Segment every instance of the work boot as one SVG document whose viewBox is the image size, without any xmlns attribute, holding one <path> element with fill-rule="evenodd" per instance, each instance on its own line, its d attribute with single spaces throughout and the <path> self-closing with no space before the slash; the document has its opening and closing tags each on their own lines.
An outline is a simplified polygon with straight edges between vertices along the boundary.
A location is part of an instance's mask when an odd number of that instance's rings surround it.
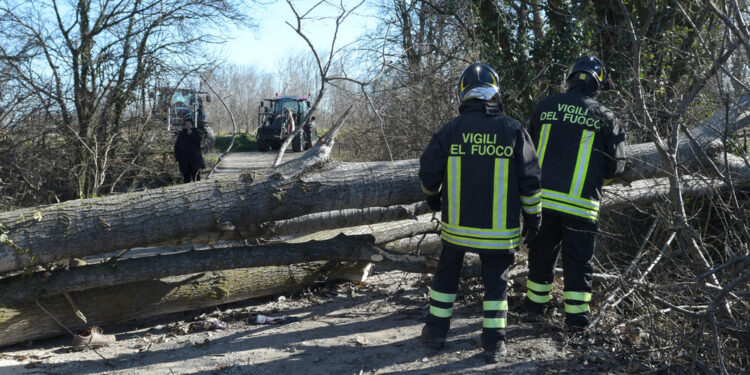
<svg viewBox="0 0 750 375">
<path fill-rule="evenodd" d="M 427 346 L 432 349 L 439 350 L 443 348 L 445 343 L 445 335 L 438 334 L 434 330 L 429 328 L 426 324 L 422 329 L 421 338 L 422 342 Z"/>
<path fill-rule="evenodd" d="M 500 362 L 501 358 L 507 355 L 507 349 L 505 341 L 499 341 L 494 347 L 490 348 L 485 348 L 483 355 L 485 362 L 490 363 L 496 363 Z"/>
</svg>

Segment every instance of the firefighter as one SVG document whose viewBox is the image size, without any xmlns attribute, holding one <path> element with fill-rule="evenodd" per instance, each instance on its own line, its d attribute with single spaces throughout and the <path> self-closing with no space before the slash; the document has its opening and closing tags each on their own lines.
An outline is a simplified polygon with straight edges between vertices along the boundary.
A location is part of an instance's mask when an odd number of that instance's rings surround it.
<svg viewBox="0 0 750 375">
<path fill-rule="evenodd" d="M 422 333 L 423 343 L 435 349 L 443 348 L 448 331 L 465 252 L 478 253 L 481 261 L 483 283 L 485 287 L 483 306 L 483 327 L 481 337 L 485 361 L 494 363 L 507 353 L 505 342 L 507 308 L 506 291 L 508 271 L 521 240 L 521 210 L 523 214 L 528 239 L 539 229 L 541 217 L 540 171 L 531 137 L 518 121 L 503 114 L 500 102 L 500 83 L 497 73 L 490 67 L 482 63 L 475 63 L 465 69 L 459 79 L 458 86 L 460 115 L 447 123 L 434 135 L 420 158 L 419 177 L 430 208 L 442 211 L 441 233 L 442 249 L 429 294 L 429 312 Z"/>
<path fill-rule="evenodd" d="M 597 57 L 585 56 L 578 59 L 569 69 L 565 77 L 568 92 L 549 96 L 537 104 L 530 120 L 529 132 L 534 142 L 542 172 L 542 193 L 543 221 L 537 237 L 529 242 L 529 273 L 525 302 L 528 320 L 535 321 L 546 312 L 553 283 L 553 272 L 558 254 L 562 252 L 564 275 L 564 303 L 566 328 L 571 331 L 579 331 L 587 328 L 589 317 L 589 303 L 591 299 L 593 265 L 592 261 L 603 184 L 607 184 L 625 168 L 624 151 L 625 136 L 612 111 L 594 100 L 605 81 L 605 67 Z"/>
<path fill-rule="evenodd" d="M 174 146 L 174 153 L 175 157 L 178 162 L 180 171 L 183 177 L 184 184 L 193 181 L 200 181 L 200 169 L 205 168 L 205 164 L 201 150 L 201 135 L 199 130 L 194 129 L 192 120 L 186 119 L 183 123 L 183 128 L 178 135 L 177 139 Z"/>
</svg>

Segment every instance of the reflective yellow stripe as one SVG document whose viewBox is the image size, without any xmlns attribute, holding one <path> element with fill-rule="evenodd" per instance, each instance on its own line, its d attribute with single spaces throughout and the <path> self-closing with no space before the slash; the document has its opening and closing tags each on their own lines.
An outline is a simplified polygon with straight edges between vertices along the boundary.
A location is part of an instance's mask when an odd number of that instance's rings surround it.
<svg viewBox="0 0 750 375">
<path fill-rule="evenodd" d="M 537 153 L 540 169 L 542 166 L 545 155 L 547 145 L 551 126 L 551 123 L 542 124 L 542 127 L 539 141 L 539 145 L 537 145 Z"/>
<path fill-rule="evenodd" d="M 492 227 L 495 229 L 502 229 L 506 228 L 506 209 L 507 199 L 508 177 L 508 169 L 509 159 L 503 158 L 496 158 L 494 165 L 494 179 L 493 202 L 493 222 Z"/>
<path fill-rule="evenodd" d="M 553 283 L 546 284 L 542 284 L 536 283 L 528 279 L 526 284 L 527 288 L 540 293 L 550 292 L 551 291 L 553 287 Z"/>
<path fill-rule="evenodd" d="M 431 191 L 428 189 L 422 184 L 421 187 L 423 193 L 429 196 L 434 196 L 439 194 L 439 189 L 438 187 L 438 191 Z"/>
<path fill-rule="evenodd" d="M 508 238 L 519 237 L 521 232 L 520 228 L 508 228 L 501 230 L 480 228 L 461 226 L 455 226 L 441 221 L 442 230 L 458 236 L 467 236 L 483 238 L 507 239 Z"/>
<path fill-rule="evenodd" d="M 483 323 L 483 328 L 506 328 L 507 324 L 507 322 L 506 318 L 484 318 Z"/>
<path fill-rule="evenodd" d="M 568 194 L 547 189 L 542 189 L 542 200 L 549 199 L 553 199 L 557 200 L 584 208 L 589 209 L 598 210 L 600 206 L 600 202 L 596 200 L 593 200 L 579 197 L 575 197 Z"/>
<path fill-rule="evenodd" d="M 483 310 L 501 311 L 507 311 L 508 309 L 508 305 L 507 300 L 504 300 L 500 301 L 483 301 Z"/>
<path fill-rule="evenodd" d="M 519 246 L 520 242 L 519 237 L 507 239 L 480 239 L 468 237 L 457 236 L 445 231 L 441 231 L 441 238 L 446 241 L 458 245 L 481 249 L 492 249 L 496 250 L 507 249 L 513 249 Z"/>
<path fill-rule="evenodd" d="M 531 291 L 532 290 L 527 290 L 526 297 L 530 300 L 537 303 L 543 303 L 541 304 L 547 303 L 550 301 L 551 297 L 549 293 L 544 295 L 538 295 Z"/>
<path fill-rule="evenodd" d="M 429 296 L 430 298 L 435 300 L 436 301 L 447 303 L 453 303 L 455 300 L 457 295 L 455 294 L 442 293 L 431 289 L 429 291 Z"/>
<path fill-rule="evenodd" d="M 566 303 L 565 306 L 565 312 L 571 314 L 578 314 L 582 313 L 590 311 L 589 310 L 589 304 L 572 305 Z"/>
<path fill-rule="evenodd" d="M 542 209 L 542 205 L 541 200 L 539 203 L 533 206 L 530 206 L 522 205 L 522 209 L 524 213 L 529 214 L 535 214 L 540 213 Z"/>
<path fill-rule="evenodd" d="M 614 178 L 610 179 L 604 179 L 603 181 L 603 185 L 608 185 L 614 181 Z"/>
<path fill-rule="evenodd" d="M 540 202 L 541 202 L 541 191 L 533 195 L 529 196 L 520 195 L 520 197 L 522 204 L 529 205 L 534 205 Z"/>
<path fill-rule="evenodd" d="M 569 193 L 571 196 L 578 197 L 581 195 L 582 187 L 585 181 L 589 162 L 595 136 L 595 133 L 587 130 L 584 130 L 581 137 L 575 169 Z"/>
<path fill-rule="evenodd" d="M 591 301 L 592 295 L 591 293 L 587 292 L 586 292 L 565 291 L 563 294 L 563 298 L 567 300 L 570 300 L 587 302 Z"/>
<path fill-rule="evenodd" d="M 594 221 L 598 221 L 598 210 L 589 210 L 556 201 L 554 201 L 543 199 L 543 206 L 544 208 L 566 213 Z"/>
<path fill-rule="evenodd" d="M 447 165 L 448 187 L 448 201 L 449 221 L 451 225 L 459 225 L 460 206 L 461 174 L 461 158 L 456 156 L 449 156 Z"/>
<path fill-rule="evenodd" d="M 434 306 L 431 305 L 429 310 L 431 315 L 433 315 L 440 318 L 450 318 L 452 315 L 452 308 L 448 309 L 441 308 Z"/>
</svg>

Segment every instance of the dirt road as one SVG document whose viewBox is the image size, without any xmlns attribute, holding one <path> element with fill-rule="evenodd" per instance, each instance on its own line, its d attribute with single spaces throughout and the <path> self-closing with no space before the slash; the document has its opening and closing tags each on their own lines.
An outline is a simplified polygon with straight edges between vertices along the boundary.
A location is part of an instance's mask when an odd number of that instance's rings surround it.
<svg viewBox="0 0 750 375">
<path fill-rule="evenodd" d="M 371 276 L 366 283 L 323 284 L 299 293 L 229 305 L 203 312 L 169 315 L 156 320 L 102 328 L 117 337 L 117 342 L 97 351 L 107 359 L 108 365 L 93 351 L 73 352 L 70 348 L 70 337 L 35 342 L 28 347 L 16 346 L 0 350 L 0 374 L 306 374 L 561 374 L 598 374 L 615 372 L 606 352 L 601 349 L 583 349 L 584 338 L 568 336 L 553 325 L 533 325 L 519 322 L 522 293 L 519 288 L 511 292 L 508 338 L 509 353 L 503 362 L 491 365 L 482 361 L 479 337 L 481 330 L 481 295 L 472 290 L 460 294 L 446 348 L 438 352 L 425 348 L 418 339 L 426 309 L 427 276 L 400 272 L 389 272 Z M 191 321 L 215 317 L 229 324 L 226 330 L 185 333 Z M 295 317 L 301 320 L 287 324 L 255 325 L 256 314 L 278 317 Z"/>
</svg>

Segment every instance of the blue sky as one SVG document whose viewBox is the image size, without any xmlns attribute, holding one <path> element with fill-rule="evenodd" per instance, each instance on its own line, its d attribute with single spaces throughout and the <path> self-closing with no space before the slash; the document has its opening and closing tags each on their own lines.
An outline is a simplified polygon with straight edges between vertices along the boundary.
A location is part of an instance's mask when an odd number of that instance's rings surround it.
<svg viewBox="0 0 750 375">
<path fill-rule="evenodd" d="M 234 28 L 232 39 L 221 49 L 220 54 L 229 62 L 244 65 L 252 65 L 266 72 L 276 72 L 279 63 L 287 56 L 311 51 L 306 43 L 285 21 L 296 24 L 296 20 L 291 9 L 285 0 L 278 0 L 270 4 L 253 6 L 252 17 L 257 24 L 257 28 Z M 332 6 L 323 4 L 310 14 L 317 19 L 303 23 L 302 29 L 309 37 L 320 54 L 329 50 L 336 22 L 329 17 L 335 17 L 336 11 Z M 369 28 L 374 28 L 376 24 L 372 9 L 363 5 L 341 25 L 336 43 L 337 49 L 356 40 Z M 301 0 L 292 2 L 299 13 L 303 13 L 320 1 Z M 359 1 L 344 0 L 343 5 L 348 8 L 354 7 Z"/>
</svg>

